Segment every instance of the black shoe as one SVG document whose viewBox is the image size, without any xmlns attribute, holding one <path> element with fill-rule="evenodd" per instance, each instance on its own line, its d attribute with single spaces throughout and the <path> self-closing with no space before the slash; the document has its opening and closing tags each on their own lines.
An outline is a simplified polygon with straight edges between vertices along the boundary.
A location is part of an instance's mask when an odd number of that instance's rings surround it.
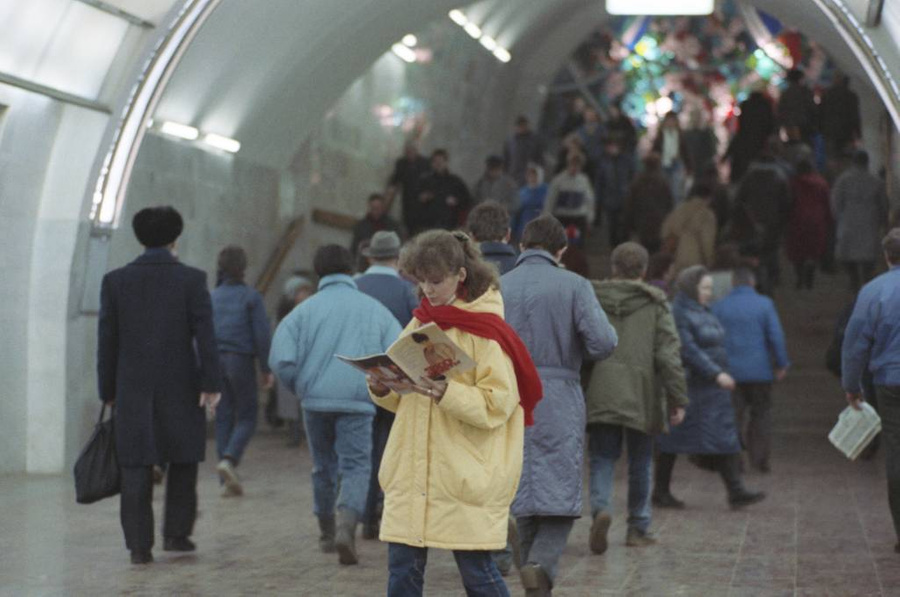
<svg viewBox="0 0 900 597">
<path fill-rule="evenodd" d="M 729 503 L 732 509 L 737 509 L 760 502 L 765 499 L 766 495 L 764 492 L 753 492 L 745 490 L 742 490 L 729 497 Z"/>
<path fill-rule="evenodd" d="M 151 551 L 133 550 L 132 549 L 130 558 L 132 564 L 138 565 L 142 565 L 152 563 L 154 560 Z"/>
<path fill-rule="evenodd" d="M 655 507 L 673 509 L 685 509 L 685 502 L 677 499 L 669 492 L 663 493 L 654 493 L 652 496 L 652 503 Z"/>
<path fill-rule="evenodd" d="M 166 537 L 164 540 L 164 545 L 163 547 L 164 551 L 185 552 L 192 552 L 196 550 L 196 545 L 191 540 L 186 537 Z"/>
</svg>

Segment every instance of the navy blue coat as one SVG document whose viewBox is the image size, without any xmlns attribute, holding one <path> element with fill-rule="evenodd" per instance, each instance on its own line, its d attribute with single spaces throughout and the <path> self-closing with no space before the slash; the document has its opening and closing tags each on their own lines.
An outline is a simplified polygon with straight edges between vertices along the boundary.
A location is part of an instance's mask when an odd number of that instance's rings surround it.
<svg viewBox="0 0 900 597">
<path fill-rule="evenodd" d="M 480 243 L 480 249 L 485 260 L 495 264 L 498 269 L 500 274 L 503 275 L 510 271 L 516 266 L 518 255 L 514 247 L 507 243 L 490 241 Z"/>
<path fill-rule="evenodd" d="M 203 271 L 183 265 L 166 249 L 150 249 L 130 264 L 107 274 L 102 281 L 97 362 L 100 400 L 115 402 L 115 429 L 119 463 L 123 466 L 143 466 L 166 463 L 190 463 L 202 461 L 205 457 L 206 421 L 204 409 L 199 406 L 200 392 L 220 392 L 221 383 L 210 296 Z"/>
<path fill-rule="evenodd" d="M 688 395 L 690 400 L 683 423 L 658 438 L 658 445 L 661 452 L 695 454 L 732 454 L 741 452 L 730 392 L 719 387 L 715 378 L 721 373 L 727 371 L 728 359 L 725 347 L 725 331 L 713 313 L 681 292 L 673 302 L 672 309 L 682 346 L 681 352 L 683 365 L 687 376 Z"/>
<path fill-rule="evenodd" d="M 418 307 L 420 302 L 415 293 L 415 287 L 409 282 L 401 277 L 396 270 L 388 266 L 372 265 L 361 275 L 354 279 L 359 290 L 381 302 L 394 316 L 403 329 L 411 321 L 413 310 Z"/>
</svg>

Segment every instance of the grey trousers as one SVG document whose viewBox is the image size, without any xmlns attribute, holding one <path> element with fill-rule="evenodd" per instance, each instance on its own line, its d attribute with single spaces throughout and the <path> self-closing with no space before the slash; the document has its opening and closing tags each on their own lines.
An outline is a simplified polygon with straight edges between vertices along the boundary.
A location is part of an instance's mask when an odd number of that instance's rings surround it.
<svg viewBox="0 0 900 597">
<path fill-rule="evenodd" d="M 766 468 L 769 463 L 771 448 L 771 403 L 772 383 L 739 383 L 736 390 L 732 395 L 737 427 L 741 443 L 748 453 L 752 465 L 757 468 Z"/>
<path fill-rule="evenodd" d="M 531 563 L 540 565 L 548 576 L 552 586 L 557 574 L 559 560 L 566 545 L 575 520 L 575 517 L 551 516 L 517 517 L 517 525 L 521 546 L 521 560 L 523 564 Z"/>
<path fill-rule="evenodd" d="M 885 457 L 887 473 L 889 504 L 898 540 L 900 543 L 900 386 L 876 386 L 876 393 L 878 401 L 879 413 L 882 419 L 882 439 L 885 450 Z"/>
</svg>

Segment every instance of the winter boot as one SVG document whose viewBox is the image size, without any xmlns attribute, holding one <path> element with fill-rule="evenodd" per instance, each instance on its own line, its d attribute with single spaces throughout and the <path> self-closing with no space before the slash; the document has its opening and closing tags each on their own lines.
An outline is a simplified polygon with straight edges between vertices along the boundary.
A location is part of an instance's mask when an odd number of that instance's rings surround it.
<svg viewBox="0 0 900 597">
<path fill-rule="evenodd" d="M 726 487 L 728 494 L 728 501 L 732 509 L 737 509 L 762 501 L 765 497 L 765 492 L 753 492 L 746 489 L 744 485 L 740 472 L 741 463 L 740 454 L 730 454 L 720 456 L 720 474 Z"/>
<path fill-rule="evenodd" d="M 539 564 L 529 563 L 520 568 L 520 575 L 522 584 L 526 591 L 525 593 L 526 597 L 549 597 L 553 594 L 551 590 L 552 585 L 546 572 Z"/>
<path fill-rule="evenodd" d="M 348 508 L 341 508 L 337 510 L 335 537 L 334 545 L 339 555 L 339 560 L 342 565 L 354 565 L 358 563 L 358 557 L 355 545 L 355 537 L 359 516 L 355 511 Z"/>
<path fill-rule="evenodd" d="M 320 550 L 324 553 L 335 553 L 335 520 L 333 516 L 323 516 L 318 518 L 320 531 L 319 546 Z"/>
<path fill-rule="evenodd" d="M 589 546 L 592 553 L 600 555 L 606 552 L 608 548 L 608 541 L 607 536 L 611 523 L 611 518 L 609 514 L 601 511 L 596 514 L 593 520 L 590 531 Z"/>
<path fill-rule="evenodd" d="M 655 474 L 655 484 L 652 496 L 652 504 L 658 508 L 685 509 L 685 503 L 675 498 L 670 491 L 670 484 L 673 471 L 677 456 L 675 454 L 659 453 L 656 459 Z"/>
</svg>

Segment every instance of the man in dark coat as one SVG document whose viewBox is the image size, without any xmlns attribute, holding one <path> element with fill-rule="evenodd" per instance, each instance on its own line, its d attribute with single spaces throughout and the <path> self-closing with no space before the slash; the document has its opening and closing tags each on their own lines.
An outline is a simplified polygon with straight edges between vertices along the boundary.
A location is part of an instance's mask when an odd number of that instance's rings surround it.
<svg viewBox="0 0 900 597">
<path fill-rule="evenodd" d="M 388 207 L 384 197 L 380 194 L 374 193 L 369 196 L 367 212 L 363 218 L 358 221 L 354 227 L 352 237 L 350 249 L 351 253 L 356 256 L 362 243 L 371 239 L 375 233 L 383 230 L 395 232 L 402 238 L 406 238 L 406 231 L 403 225 L 391 217 L 387 212 Z"/>
<path fill-rule="evenodd" d="M 819 109 L 821 129 L 827 143 L 827 150 L 831 156 L 838 157 L 848 146 L 861 137 L 861 121 L 859 99 L 856 93 L 850 89 L 849 80 L 846 75 L 839 73 L 835 77 L 834 83 L 823 94 Z"/>
<path fill-rule="evenodd" d="M 180 264 L 172 251 L 184 225 L 180 214 L 171 207 L 155 207 L 137 212 L 132 223 L 135 234 L 147 251 L 130 264 L 107 274 L 102 281 L 97 363 L 100 399 L 114 408 L 117 453 L 121 472 L 121 521 L 133 564 L 151 563 L 154 540 L 152 500 L 153 465 L 169 464 L 163 531 L 165 551 L 193 551 L 196 547 L 190 540 L 196 515 L 198 462 L 205 460 L 206 426 L 205 407 L 214 412 L 220 397 L 221 385 L 210 298 L 205 272 Z"/>
<path fill-rule="evenodd" d="M 423 176 L 420 180 L 419 189 L 419 198 L 422 218 L 420 222 L 422 230 L 437 228 L 452 230 L 459 226 L 471 203 L 471 195 L 464 181 L 458 176 L 450 172 L 448 166 L 449 157 L 447 151 L 443 149 L 438 149 L 433 152 L 431 159 L 431 171 Z"/>
<path fill-rule="evenodd" d="M 519 187 L 524 186 L 526 182 L 525 177 L 526 170 L 529 163 L 543 166 L 543 143 L 539 135 L 531 130 L 529 121 L 527 117 L 520 115 L 516 120 L 514 133 L 507 139 L 504 146 L 503 161 L 506 165 L 508 174 L 514 179 Z"/>
<path fill-rule="evenodd" d="M 418 186 L 421 179 L 430 169 L 429 159 L 421 155 L 415 141 L 408 141 L 404 147 L 404 156 L 396 160 L 394 169 L 387 186 L 386 194 L 387 210 L 391 206 L 398 189 L 401 193 L 402 199 L 402 217 L 406 228 L 412 236 L 424 229 L 422 222 L 422 205 L 418 198 Z"/>
</svg>

